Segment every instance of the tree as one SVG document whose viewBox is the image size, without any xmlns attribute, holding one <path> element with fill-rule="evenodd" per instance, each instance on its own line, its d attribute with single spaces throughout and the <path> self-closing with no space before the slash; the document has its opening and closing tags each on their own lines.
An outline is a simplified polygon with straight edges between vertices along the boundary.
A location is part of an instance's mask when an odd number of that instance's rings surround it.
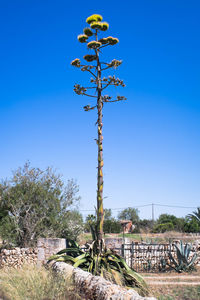
<svg viewBox="0 0 200 300">
<path fill-rule="evenodd" d="M 125 209 L 118 214 L 118 219 L 121 220 L 131 220 L 133 224 L 138 224 L 139 220 L 139 210 L 134 208 L 129 207 Z"/>
<path fill-rule="evenodd" d="M 121 226 L 118 220 L 116 220 L 113 216 L 112 218 L 112 213 L 111 209 L 104 209 L 104 225 L 103 227 L 104 233 L 120 233 L 121 229 Z"/>
<path fill-rule="evenodd" d="M 187 215 L 185 225 L 185 231 L 188 232 L 200 232 L 200 207 L 197 207 L 197 210 L 192 212 L 192 213 Z"/>
<path fill-rule="evenodd" d="M 13 172 L 12 178 L 8 181 L 3 181 L 0 185 L 0 206 L 1 210 L 6 208 L 7 215 L 0 220 L 0 230 L 3 238 L 8 239 L 13 239 L 18 246 L 28 246 L 34 244 L 36 240 L 39 236 L 48 236 L 61 235 L 62 229 L 61 222 L 68 213 L 69 210 L 76 206 L 80 199 L 78 195 L 79 190 L 75 180 L 69 180 L 65 186 L 60 175 L 56 175 L 52 168 L 48 168 L 43 171 L 38 168 L 31 168 L 30 163 L 26 163 L 23 168 L 19 168 Z"/>
<path fill-rule="evenodd" d="M 117 220 L 113 217 L 110 219 L 104 220 L 104 233 L 120 233 L 121 231 L 121 226 L 118 220 Z"/>
<path fill-rule="evenodd" d="M 170 228 L 169 230 L 185 231 L 184 230 L 184 225 L 185 221 L 184 218 L 177 218 L 176 216 L 168 214 L 161 214 L 158 219 L 155 225 L 156 226 L 162 224 L 171 223 L 173 226 L 170 225 L 169 228 Z M 164 226 L 164 228 L 167 228 L 167 226 Z"/>
<path fill-rule="evenodd" d="M 199 233 L 200 231 L 200 223 L 194 218 L 190 218 L 186 217 L 185 219 L 184 226 L 184 232 L 191 233 Z"/>
<path fill-rule="evenodd" d="M 114 59 L 110 62 L 103 62 L 100 57 L 102 53 L 102 49 L 108 46 L 112 46 L 118 43 L 118 39 L 110 36 L 101 38 L 99 38 L 100 33 L 106 31 L 109 27 L 108 22 L 102 22 L 102 16 L 98 15 L 89 16 L 86 21 L 91 27 L 84 28 L 83 33 L 78 36 L 78 41 L 81 43 L 87 43 L 87 48 L 92 51 L 92 54 L 87 54 L 83 57 L 87 62 L 89 64 L 82 64 L 79 58 L 74 59 L 71 63 L 75 67 L 79 68 L 83 71 L 89 72 L 92 77 L 90 81 L 92 85 L 88 87 L 82 86 L 77 83 L 74 87 L 74 91 L 79 95 L 84 95 L 96 100 L 96 104 L 92 106 L 88 105 L 84 106 L 84 110 L 87 111 L 97 109 L 97 125 L 98 137 L 96 140 L 98 148 L 97 195 L 97 214 L 96 235 L 96 239 L 100 252 L 102 251 L 103 225 L 104 220 L 103 199 L 103 137 L 102 133 L 103 123 L 103 116 L 102 111 L 104 103 L 111 103 L 126 100 L 126 98 L 122 96 L 117 96 L 116 100 L 112 100 L 112 97 L 104 94 L 104 90 L 109 86 L 125 86 L 123 81 L 113 76 L 102 77 L 102 73 L 110 68 L 117 68 L 123 61 Z M 90 91 L 94 90 L 94 93 L 89 94 L 88 90 Z M 89 37 L 92 37 L 92 41 L 88 42 Z"/>
<path fill-rule="evenodd" d="M 193 219 L 197 221 L 199 224 L 200 226 L 200 206 L 199 208 L 198 206 L 197 211 L 193 211 L 193 213 L 192 214 L 188 214 L 188 216 L 186 216 L 190 219 Z"/>
<path fill-rule="evenodd" d="M 147 233 L 151 231 L 153 226 L 154 222 L 153 220 L 145 219 L 141 219 L 143 220 L 139 220 L 138 227 L 138 229 L 136 226 L 136 230 L 135 228 L 134 232 L 138 230 L 138 232 L 143 232 Z"/>
<path fill-rule="evenodd" d="M 104 221 L 109 220 L 111 220 L 112 216 L 112 212 L 111 209 L 104 209 Z"/>
</svg>

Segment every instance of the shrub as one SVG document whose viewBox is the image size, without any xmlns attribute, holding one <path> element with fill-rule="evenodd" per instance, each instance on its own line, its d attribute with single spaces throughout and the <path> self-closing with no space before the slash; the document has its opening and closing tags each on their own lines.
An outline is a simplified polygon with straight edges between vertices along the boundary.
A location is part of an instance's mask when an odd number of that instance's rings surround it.
<svg viewBox="0 0 200 300">
<path fill-rule="evenodd" d="M 167 231 L 170 231 L 174 229 L 174 227 L 173 223 L 169 222 L 167 222 L 167 223 L 155 225 L 153 229 L 153 232 L 156 233 L 163 233 Z"/>
</svg>

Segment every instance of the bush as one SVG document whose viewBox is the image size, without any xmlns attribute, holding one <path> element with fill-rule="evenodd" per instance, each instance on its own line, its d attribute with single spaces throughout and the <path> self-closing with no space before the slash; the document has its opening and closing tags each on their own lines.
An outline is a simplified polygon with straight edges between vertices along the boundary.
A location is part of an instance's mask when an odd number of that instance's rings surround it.
<svg viewBox="0 0 200 300">
<path fill-rule="evenodd" d="M 120 233 L 121 231 L 121 226 L 119 222 L 120 221 L 115 220 L 117 219 L 112 218 L 111 220 L 105 220 L 104 223 L 104 233 Z"/>
<path fill-rule="evenodd" d="M 153 231 L 155 233 L 165 233 L 163 232 L 174 230 L 174 226 L 173 223 L 169 222 L 168 223 L 160 224 L 154 226 Z"/>
</svg>

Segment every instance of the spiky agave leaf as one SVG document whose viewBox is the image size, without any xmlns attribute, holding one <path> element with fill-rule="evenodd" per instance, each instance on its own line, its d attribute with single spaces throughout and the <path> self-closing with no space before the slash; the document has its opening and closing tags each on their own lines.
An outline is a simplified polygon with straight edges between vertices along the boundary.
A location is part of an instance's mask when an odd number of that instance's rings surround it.
<svg viewBox="0 0 200 300">
<path fill-rule="evenodd" d="M 73 254 L 74 252 L 74 256 L 75 255 L 79 254 L 84 253 L 81 249 L 75 248 L 68 248 L 64 249 L 58 252 L 57 254 L 60 255 L 65 253 L 65 254 L 69 253 Z"/>
</svg>

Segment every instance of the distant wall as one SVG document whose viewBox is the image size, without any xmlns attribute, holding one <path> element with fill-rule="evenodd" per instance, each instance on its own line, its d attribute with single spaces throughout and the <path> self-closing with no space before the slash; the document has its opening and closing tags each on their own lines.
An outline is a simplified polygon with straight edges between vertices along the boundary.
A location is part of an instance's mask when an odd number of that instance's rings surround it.
<svg viewBox="0 0 200 300">
<path fill-rule="evenodd" d="M 39 238 L 37 243 L 38 255 L 38 265 L 46 263 L 48 259 L 51 255 L 55 254 L 59 251 L 66 248 L 66 239 L 56 238 Z"/>
</svg>

